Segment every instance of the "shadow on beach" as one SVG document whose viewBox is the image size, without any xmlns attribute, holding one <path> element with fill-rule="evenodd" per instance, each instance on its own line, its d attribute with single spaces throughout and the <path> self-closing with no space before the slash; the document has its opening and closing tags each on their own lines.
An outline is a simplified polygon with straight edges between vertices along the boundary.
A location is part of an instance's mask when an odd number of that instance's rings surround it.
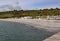
<svg viewBox="0 0 60 41">
<path fill-rule="evenodd" d="M 18 23 L 12 22 L 0 21 L 0 41 L 42 41 L 51 36 L 55 34 L 56 33 L 58 32 L 53 32 L 46 30 L 48 29 L 41 28 L 37 28 L 33 26 L 26 26 L 26 24 Z"/>
</svg>

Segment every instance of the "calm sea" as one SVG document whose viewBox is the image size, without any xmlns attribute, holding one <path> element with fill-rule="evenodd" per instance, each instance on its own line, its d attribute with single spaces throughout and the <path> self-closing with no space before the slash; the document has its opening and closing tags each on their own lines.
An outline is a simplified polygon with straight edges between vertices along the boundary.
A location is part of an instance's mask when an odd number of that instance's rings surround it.
<svg viewBox="0 0 60 41">
<path fill-rule="evenodd" d="M 39 29 L 33 26 L 28 25 L 30 26 L 26 26 L 26 24 L 19 23 L 9 22 L 0 21 L 0 41 L 42 41 L 47 38 L 54 34 L 54 33 L 49 31 L 46 29 L 41 28 Z"/>
</svg>

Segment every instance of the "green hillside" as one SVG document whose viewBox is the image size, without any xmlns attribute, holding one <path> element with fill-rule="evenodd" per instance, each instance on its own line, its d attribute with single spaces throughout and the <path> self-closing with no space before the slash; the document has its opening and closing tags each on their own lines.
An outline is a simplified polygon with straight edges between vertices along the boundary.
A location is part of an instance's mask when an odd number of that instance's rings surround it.
<svg viewBox="0 0 60 41">
<path fill-rule="evenodd" d="M 17 17 L 18 18 L 26 16 L 30 16 L 34 18 L 37 16 L 44 17 L 48 16 L 52 16 L 53 14 L 53 16 L 58 15 L 60 15 L 60 9 L 58 8 L 54 8 L 56 9 L 50 8 L 52 9 L 45 9 L 41 10 L 43 9 L 37 10 L 22 10 L 18 11 L 16 10 L 12 11 L 0 12 L 0 18 L 13 18 Z"/>
</svg>

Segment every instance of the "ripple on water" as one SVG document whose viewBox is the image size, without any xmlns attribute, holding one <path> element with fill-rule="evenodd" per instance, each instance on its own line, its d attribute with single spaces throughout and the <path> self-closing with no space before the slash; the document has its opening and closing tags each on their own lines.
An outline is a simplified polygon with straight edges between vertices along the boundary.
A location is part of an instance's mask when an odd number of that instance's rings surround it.
<svg viewBox="0 0 60 41">
<path fill-rule="evenodd" d="M 45 39 L 54 34 L 53 32 L 49 32 L 48 30 L 41 28 L 40 29 L 33 27 L 35 26 L 29 26 L 31 25 L 27 26 L 26 25 L 26 24 L 15 23 L 13 22 L 8 22 L 0 21 L 0 41 L 41 41 Z"/>
</svg>

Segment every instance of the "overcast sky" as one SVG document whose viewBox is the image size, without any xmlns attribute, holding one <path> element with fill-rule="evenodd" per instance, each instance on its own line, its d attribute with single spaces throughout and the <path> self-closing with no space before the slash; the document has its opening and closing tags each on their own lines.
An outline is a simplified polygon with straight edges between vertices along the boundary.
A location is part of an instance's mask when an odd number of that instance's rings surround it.
<svg viewBox="0 0 60 41">
<path fill-rule="evenodd" d="M 16 2 L 19 2 L 19 6 L 23 9 L 35 9 L 38 8 L 36 9 L 47 8 L 54 8 L 58 7 L 59 9 L 60 5 L 60 0 L 0 0 L 0 6 L 5 5 L 9 5 L 16 6 Z"/>
</svg>

